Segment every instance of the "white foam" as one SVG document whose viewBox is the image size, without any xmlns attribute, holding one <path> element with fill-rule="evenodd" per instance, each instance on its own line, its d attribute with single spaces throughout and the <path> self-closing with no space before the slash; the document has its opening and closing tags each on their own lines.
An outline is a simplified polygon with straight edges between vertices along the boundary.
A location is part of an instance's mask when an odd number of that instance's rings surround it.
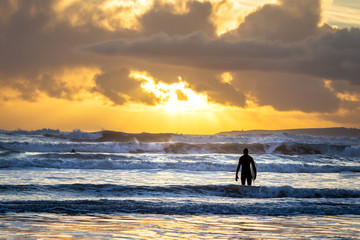
<svg viewBox="0 0 360 240">
<path fill-rule="evenodd" d="M 281 144 L 282 143 L 277 143 L 272 145 L 267 149 L 265 150 L 266 154 L 270 154 L 274 152 L 276 148 L 278 148 Z"/>
<path fill-rule="evenodd" d="M 79 130 L 73 130 L 72 132 L 68 133 L 64 133 L 61 135 L 69 139 L 76 140 L 94 140 L 98 139 L 102 137 L 102 133 L 101 132 L 97 132 L 93 133 L 83 132 Z"/>
<path fill-rule="evenodd" d="M 343 150 L 343 155 L 346 156 L 352 157 L 356 157 L 360 156 L 360 147 L 358 146 L 354 146 L 352 147 L 346 147 L 344 151 Z"/>
</svg>

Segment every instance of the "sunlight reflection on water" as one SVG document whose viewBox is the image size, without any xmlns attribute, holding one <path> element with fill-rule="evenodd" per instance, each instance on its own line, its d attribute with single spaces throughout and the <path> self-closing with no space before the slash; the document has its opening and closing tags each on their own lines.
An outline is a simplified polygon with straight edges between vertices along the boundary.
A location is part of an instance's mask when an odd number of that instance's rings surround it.
<svg viewBox="0 0 360 240">
<path fill-rule="evenodd" d="M 4 215 L 0 217 L 0 238 L 12 237 L 17 239 L 26 238 L 43 238 L 60 239 L 71 238 L 94 239 L 115 239 L 119 238 L 142 239 L 198 239 L 202 238 L 211 239 L 251 238 L 256 239 L 295 239 L 310 238 L 315 239 L 336 238 L 357 239 L 360 235 L 360 221 L 356 221 L 357 216 L 307 216 L 285 217 L 253 216 L 215 216 L 211 215 L 199 216 L 189 216 L 139 215 L 105 215 L 73 216 L 57 214 L 17 214 L 15 215 Z"/>
</svg>

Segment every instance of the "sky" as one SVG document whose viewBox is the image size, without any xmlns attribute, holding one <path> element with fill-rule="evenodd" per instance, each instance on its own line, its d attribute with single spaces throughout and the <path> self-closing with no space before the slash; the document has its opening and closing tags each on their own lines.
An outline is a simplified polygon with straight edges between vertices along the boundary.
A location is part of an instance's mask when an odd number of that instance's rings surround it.
<svg viewBox="0 0 360 240">
<path fill-rule="evenodd" d="M 112 130 L 135 133 L 144 132 L 158 133 L 163 132 L 194 134 L 209 134 L 233 130 L 344 127 L 360 128 L 360 0 L 204 0 L 200 1 L 170 0 L 0 0 L 0 129 L 11 130 L 18 129 L 31 130 L 49 128 L 70 131 L 77 129 L 84 131 Z"/>
</svg>

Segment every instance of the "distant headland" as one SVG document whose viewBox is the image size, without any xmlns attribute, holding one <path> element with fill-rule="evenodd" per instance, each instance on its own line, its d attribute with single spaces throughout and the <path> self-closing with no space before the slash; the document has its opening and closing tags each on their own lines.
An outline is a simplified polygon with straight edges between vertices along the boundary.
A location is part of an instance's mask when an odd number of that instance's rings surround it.
<svg viewBox="0 0 360 240">
<path fill-rule="evenodd" d="M 231 135 L 236 134 L 263 134 L 284 133 L 302 135 L 318 136 L 337 137 L 360 137 L 360 129 L 355 128 L 336 127 L 332 128 L 313 128 L 295 129 L 273 130 L 256 130 L 238 131 L 234 131 L 222 132 L 218 134 L 227 134 Z"/>
</svg>

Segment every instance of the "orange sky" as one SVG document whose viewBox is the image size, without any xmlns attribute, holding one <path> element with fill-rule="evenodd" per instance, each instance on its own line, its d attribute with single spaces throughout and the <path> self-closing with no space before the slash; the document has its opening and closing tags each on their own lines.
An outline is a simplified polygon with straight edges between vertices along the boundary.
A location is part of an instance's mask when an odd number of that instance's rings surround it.
<svg viewBox="0 0 360 240">
<path fill-rule="evenodd" d="M 79 129 L 85 131 L 112 130 L 128 132 L 168 132 L 198 134 L 208 134 L 234 130 L 308 128 L 343 126 L 360 128 L 360 50 L 357 39 L 360 43 L 360 5 L 355 1 L 320 1 L 306 0 L 293 4 L 292 0 L 274 1 L 200 1 L 161 1 L 157 3 L 150 1 L 104 1 L 92 2 L 69 0 L 40 3 L 36 1 L 8 1 L 1 2 L 0 19 L 0 49 L 4 53 L 0 58 L 0 129 L 33 129 L 50 128 L 68 131 Z"/>
</svg>

